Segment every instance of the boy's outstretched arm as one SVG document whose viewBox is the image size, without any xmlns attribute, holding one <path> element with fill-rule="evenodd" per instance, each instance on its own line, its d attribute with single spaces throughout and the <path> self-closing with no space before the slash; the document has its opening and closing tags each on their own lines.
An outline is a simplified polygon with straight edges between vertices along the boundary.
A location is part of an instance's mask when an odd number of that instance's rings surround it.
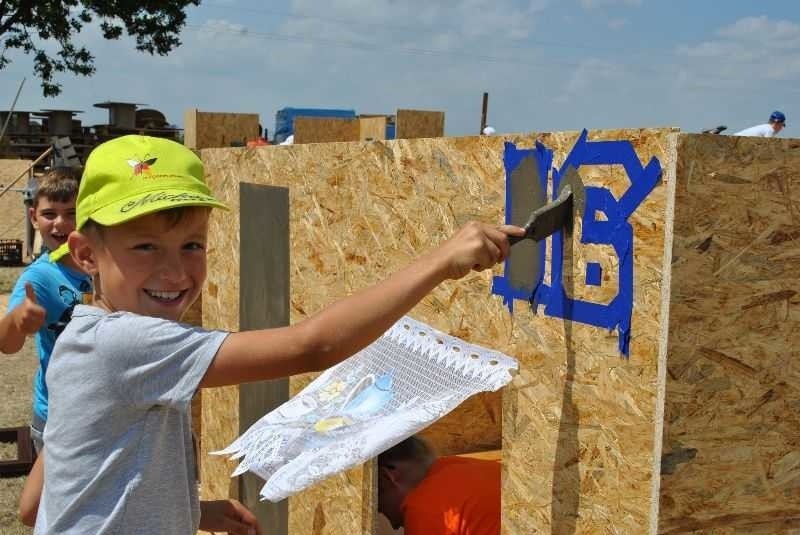
<svg viewBox="0 0 800 535">
<path fill-rule="evenodd" d="M 281 377 L 328 368 L 350 356 L 374 341 L 406 313 L 443 280 L 461 278 L 472 270 L 484 270 L 505 259 L 509 250 L 508 235 L 524 235 L 524 229 L 508 225 L 499 227 L 473 222 L 467 224 L 450 239 L 385 280 L 337 302 L 302 322 L 290 327 L 233 333 L 224 341 L 201 383 L 200 387 L 213 387 Z"/>
<path fill-rule="evenodd" d="M 35 334 L 45 323 L 46 315 L 45 309 L 37 303 L 35 291 L 31 283 L 25 283 L 26 297 L 21 303 L 5 315 L 0 321 L 0 351 L 7 354 L 15 353 L 21 349 L 27 336 Z"/>
</svg>

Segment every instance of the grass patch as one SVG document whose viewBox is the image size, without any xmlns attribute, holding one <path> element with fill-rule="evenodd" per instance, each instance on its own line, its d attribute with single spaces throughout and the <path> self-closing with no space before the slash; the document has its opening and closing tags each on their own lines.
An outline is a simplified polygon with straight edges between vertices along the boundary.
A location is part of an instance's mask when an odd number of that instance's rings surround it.
<svg viewBox="0 0 800 535">
<path fill-rule="evenodd" d="M 0 266 L 0 294 L 10 294 L 19 276 L 26 267 L 4 267 Z"/>
</svg>

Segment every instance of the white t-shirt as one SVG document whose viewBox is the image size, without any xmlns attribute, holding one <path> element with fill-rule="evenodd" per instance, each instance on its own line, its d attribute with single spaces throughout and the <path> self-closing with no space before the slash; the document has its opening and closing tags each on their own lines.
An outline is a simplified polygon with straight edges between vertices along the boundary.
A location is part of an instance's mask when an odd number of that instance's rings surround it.
<svg viewBox="0 0 800 535">
<path fill-rule="evenodd" d="M 771 124 L 767 123 L 751 127 L 733 134 L 735 136 L 765 137 L 769 138 L 775 136 L 776 134 Z"/>
</svg>

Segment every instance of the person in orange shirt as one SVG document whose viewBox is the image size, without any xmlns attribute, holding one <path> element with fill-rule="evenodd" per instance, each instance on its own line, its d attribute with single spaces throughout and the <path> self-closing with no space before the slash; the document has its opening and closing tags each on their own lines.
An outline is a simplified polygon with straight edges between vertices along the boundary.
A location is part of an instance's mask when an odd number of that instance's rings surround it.
<svg viewBox="0 0 800 535">
<path fill-rule="evenodd" d="M 394 529 L 404 527 L 404 535 L 496 535 L 500 533 L 501 515 L 501 467 L 499 462 L 461 457 L 437 457 L 425 441 L 413 435 L 379 455 L 379 512 L 386 516 Z"/>
</svg>

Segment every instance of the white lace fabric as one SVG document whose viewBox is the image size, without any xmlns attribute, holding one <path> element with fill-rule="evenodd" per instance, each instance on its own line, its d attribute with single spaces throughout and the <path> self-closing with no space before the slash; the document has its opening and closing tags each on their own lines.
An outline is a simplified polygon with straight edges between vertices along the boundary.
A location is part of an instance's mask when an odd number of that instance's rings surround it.
<svg viewBox="0 0 800 535">
<path fill-rule="evenodd" d="M 496 391 L 509 382 L 519 363 L 513 358 L 445 334 L 409 317 L 404 317 L 372 344 L 353 356 L 324 372 L 294 397 L 263 417 L 225 449 L 215 453 L 242 460 L 232 476 L 251 471 L 267 481 L 261 490 L 262 499 L 279 501 L 331 475 L 364 462 L 424 428 L 454 409 L 468 397 L 482 391 Z"/>
</svg>

